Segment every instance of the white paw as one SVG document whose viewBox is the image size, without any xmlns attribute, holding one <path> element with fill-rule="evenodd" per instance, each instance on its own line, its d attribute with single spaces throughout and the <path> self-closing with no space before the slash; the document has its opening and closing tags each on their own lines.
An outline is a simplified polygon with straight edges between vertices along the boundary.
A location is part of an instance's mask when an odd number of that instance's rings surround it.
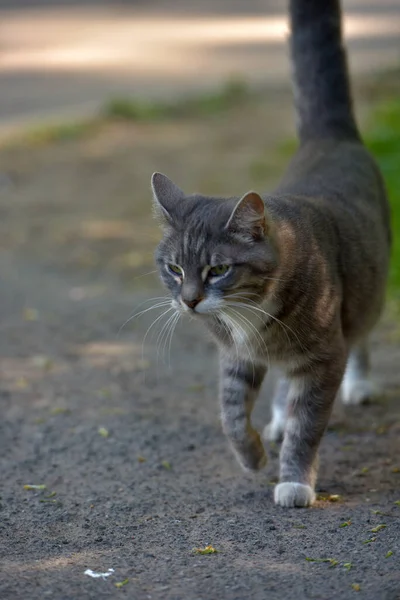
<svg viewBox="0 0 400 600">
<path fill-rule="evenodd" d="M 276 504 L 285 507 L 307 507 L 313 504 L 315 500 L 315 492 L 310 486 L 294 482 L 284 482 L 279 484 L 275 487 L 274 494 L 274 500 Z"/>
<path fill-rule="evenodd" d="M 278 442 L 282 441 L 284 432 L 284 423 L 276 421 L 277 420 L 272 420 L 269 424 L 265 426 L 262 435 L 264 440 L 272 442 Z"/>
<path fill-rule="evenodd" d="M 347 405 L 361 405 L 370 402 L 379 397 L 380 393 L 376 385 L 371 380 L 364 380 L 356 380 L 349 383 L 344 382 L 341 391 L 342 402 Z"/>
</svg>

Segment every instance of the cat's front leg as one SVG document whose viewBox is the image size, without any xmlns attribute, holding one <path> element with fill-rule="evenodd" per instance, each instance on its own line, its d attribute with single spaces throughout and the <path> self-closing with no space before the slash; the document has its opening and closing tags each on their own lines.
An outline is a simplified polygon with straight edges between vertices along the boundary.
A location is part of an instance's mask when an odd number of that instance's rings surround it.
<svg viewBox="0 0 400 600">
<path fill-rule="evenodd" d="M 255 471 L 261 469 L 266 463 L 266 455 L 260 435 L 253 427 L 251 423 L 251 414 L 259 391 L 267 370 L 265 366 L 231 358 L 226 356 L 221 356 L 220 392 L 221 414 L 223 429 L 228 438 L 236 456 L 242 467 L 246 470 Z"/>
<path fill-rule="evenodd" d="M 345 352 L 339 351 L 327 361 L 310 364 L 307 369 L 291 375 L 290 402 L 289 409 L 280 456 L 280 482 L 275 488 L 274 497 L 275 503 L 284 507 L 305 507 L 311 505 L 315 499 L 315 485 L 317 473 L 317 454 L 321 438 L 326 428 L 336 395 L 339 388 L 345 367 L 346 357 Z"/>
</svg>

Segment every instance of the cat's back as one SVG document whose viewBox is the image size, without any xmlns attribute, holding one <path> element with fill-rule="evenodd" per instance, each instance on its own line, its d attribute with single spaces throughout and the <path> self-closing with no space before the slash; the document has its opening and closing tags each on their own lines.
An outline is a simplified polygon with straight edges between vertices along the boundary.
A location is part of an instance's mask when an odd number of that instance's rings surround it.
<svg viewBox="0 0 400 600">
<path fill-rule="evenodd" d="M 308 142 L 302 145 L 293 158 L 275 192 L 279 196 L 290 198 L 293 203 L 318 203 L 319 210 L 333 216 L 340 223 L 357 221 L 357 230 L 360 225 L 374 230 L 374 234 L 390 241 L 390 210 L 385 188 L 381 174 L 373 158 L 365 147 L 358 141 L 319 140 Z"/>
</svg>

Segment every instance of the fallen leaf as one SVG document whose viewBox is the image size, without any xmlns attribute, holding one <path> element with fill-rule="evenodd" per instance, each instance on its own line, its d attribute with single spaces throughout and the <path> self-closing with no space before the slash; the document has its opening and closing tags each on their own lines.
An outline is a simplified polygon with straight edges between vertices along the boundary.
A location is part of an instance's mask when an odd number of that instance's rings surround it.
<svg viewBox="0 0 400 600">
<path fill-rule="evenodd" d="M 139 359 L 136 364 L 135 366 L 136 366 L 138 370 L 145 370 L 149 369 L 151 365 L 150 361 L 149 361 L 145 359 Z"/>
<path fill-rule="evenodd" d="M 39 314 L 37 310 L 33 308 L 25 308 L 23 312 L 23 317 L 25 321 L 37 321 L 39 317 Z"/>
<path fill-rule="evenodd" d="M 344 563 L 343 566 L 348 572 L 353 566 L 351 562 L 347 562 L 349 563 Z"/>
<path fill-rule="evenodd" d="M 328 558 L 314 558 L 306 557 L 306 561 L 310 562 L 321 563 L 330 563 L 330 566 L 335 566 L 339 563 L 338 562 L 336 559 Z"/>
<path fill-rule="evenodd" d="M 337 502 L 341 500 L 341 496 L 337 494 L 332 494 L 328 496 L 328 501 L 331 502 Z"/>
<path fill-rule="evenodd" d="M 317 500 L 324 501 L 326 502 L 327 501 L 334 503 L 334 502 L 338 502 L 341 500 L 341 496 L 337 494 L 323 495 L 325 494 L 320 494 L 317 496 Z"/>
<path fill-rule="evenodd" d="M 102 437 L 107 438 L 109 437 L 109 432 L 106 428 L 102 427 L 101 426 L 98 430 L 98 432 Z"/>
<path fill-rule="evenodd" d="M 391 472 L 394 473 L 400 473 L 400 469 L 399 467 L 395 467 L 391 469 Z"/>
<path fill-rule="evenodd" d="M 23 486 L 25 490 L 32 491 L 44 490 L 46 489 L 46 485 L 44 484 L 34 485 L 36 484 L 27 484 Z"/>
<path fill-rule="evenodd" d="M 167 470 L 171 470 L 172 468 L 171 463 L 168 461 L 162 461 L 161 465 L 163 465 L 161 466 Z"/>
<path fill-rule="evenodd" d="M 367 467 L 363 467 L 360 472 L 360 474 L 365 474 L 369 472 L 369 468 Z"/>
<path fill-rule="evenodd" d="M 117 582 L 114 584 L 116 588 L 121 588 L 126 585 L 129 581 L 129 580 L 127 577 L 126 579 L 120 582 Z"/>
<path fill-rule="evenodd" d="M 394 502 L 395 505 L 400 506 L 400 500 L 398 500 Z"/>
<path fill-rule="evenodd" d="M 54 416 L 64 414 L 70 414 L 71 412 L 71 410 L 67 408 L 63 407 L 55 407 L 51 409 L 50 414 Z"/>
<path fill-rule="evenodd" d="M 206 547 L 202 548 L 194 548 L 193 551 L 196 554 L 205 555 L 218 553 L 218 551 L 211 545 L 207 545 Z"/>
<path fill-rule="evenodd" d="M 364 541 L 363 540 L 363 544 L 367 544 L 372 543 L 376 541 L 376 537 L 373 537 L 371 538 Z"/>
<path fill-rule="evenodd" d="M 383 529 L 387 527 L 387 525 L 385 524 L 380 524 L 370 530 L 371 532 L 376 533 Z"/>
<path fill-rule="evenodd" d="M 358 591 L 362 590 L 361 589 L 361 588 L 360 584 L 356 583 L 353 583 L 352 586 L 353 590 Z"/>
<path fill-rule="evenodd" d="M 349 520 L 350 521 L 346 521 L 342 523 L 341 523 L 339 527 L 341 528 L 346 527 L 351 525 L 351 521 Z"/>
<path fill-rule="evenodd" d="M 204 390 L 205 389 L 205 385 L 203 384 L 195 384 L 188 387 L 187 390 L 191 392 L 200 392 Z"/>
<path fill-rule="evenodd" d="M 48 371 L 52 368 L 53 364 L 53 362 L 49 357 L 42 355 L 37 355 L 32 358 L 32 362 L 34 366 L 34 367 L 42 369 Z"/>
<path fill-rule="evenodd" d="M 393 555 L 393 552 L 392 551 L 388 551 L 386 555 L 385 554 L 385 558 L 388 558 Z"/>
<path fill-rule="evenodd" d="M 24 389 L 28 388 L 29 383 L 25 377 L 21 377 L 17 379 L 15 383 L 16 387 L 20 389 Z"/>
<path fill-rule="evenodd" d="M 145 458 L 142 456 L 138 456 L 137 460 L 138 460 L 139 463 L 143 463 L 146 462 L 146 458 Z"/>
</svg>

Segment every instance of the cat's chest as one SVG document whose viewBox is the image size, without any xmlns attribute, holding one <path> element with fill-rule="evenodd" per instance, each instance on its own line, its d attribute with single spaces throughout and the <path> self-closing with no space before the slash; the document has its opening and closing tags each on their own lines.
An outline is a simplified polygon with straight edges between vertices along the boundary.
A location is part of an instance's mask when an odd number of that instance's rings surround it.
<svg viewBox="0 0 400 600">
<path fill-rule="evenodd" d="M 254 311 L 235 309 L 227 311 L 225 323 L 229 328 L 232 341 L 232 350 L 241 358 L 245 360 L 266 360 L 269 362 L 286 362 L 289 357 L 293 359 L 293 344 L 291 344 L 290 333 L 286 329 L 284 324 L 276 321 L 272 314 L 273 307 L 268 307 L 259 311 Z"/>
</svg>

